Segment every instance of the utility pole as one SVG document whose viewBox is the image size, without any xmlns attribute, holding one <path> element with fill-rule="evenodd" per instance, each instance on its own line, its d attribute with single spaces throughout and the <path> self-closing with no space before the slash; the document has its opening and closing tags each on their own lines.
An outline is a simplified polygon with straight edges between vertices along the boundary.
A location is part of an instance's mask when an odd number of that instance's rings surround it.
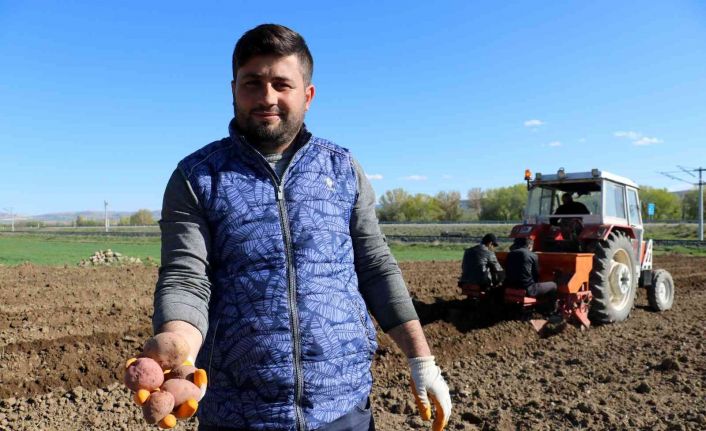
<svg viewBox="0 0 706 431">
<path fill-rule="evenodd" d="M 699 174 L 699 205 L 699 240 L 702 241 L 704 240 L 703 221 L 703 214 L 704 210 L 703 205 L 703 187 L 704 183 L 702 179 L 702 174 L 706 169 L 700 167 L 698 170 Z"/>
<path fill-rule="evenodd" d="M 109 232 L 109 227 L 108 208 L 108 201 L 104 201 L 104 206 L 105 224 L 105 231 L 106 233 Z"/>
<path fill-rule="evenodd" d="M 690 169 L 677 165 L 681 171 L 695 178 L 697 176 L 692 172 L 698 172 L 698 182 L 696 184 L 673 175 L 678 172 L 660 172 L 661 174 L 678 181 L 682 181 L 698 187 L 698 227 L 698 235 L 699 241 L 704 241 L 704 227 L 703 220 L 704 216 L 703 197 L 703 188 L 704 184 L 703 177 L 703 173 L 706 172 L 706 168 L 698 167 L 700 168 Z"/>
</svg>

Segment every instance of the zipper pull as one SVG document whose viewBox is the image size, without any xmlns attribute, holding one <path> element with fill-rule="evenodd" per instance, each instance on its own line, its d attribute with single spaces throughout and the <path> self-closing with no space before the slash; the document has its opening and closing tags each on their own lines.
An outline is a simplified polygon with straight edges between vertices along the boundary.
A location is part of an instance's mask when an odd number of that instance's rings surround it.
<svg viewBox="0 0 706 431">
<path fill-rule="evenodd" d="M 284 200 L 284 191 L 282 186 L 281 185 L 277 187 L 276 192 L 276 199 L 277 201 L 281 201 Z"/>
</svg>

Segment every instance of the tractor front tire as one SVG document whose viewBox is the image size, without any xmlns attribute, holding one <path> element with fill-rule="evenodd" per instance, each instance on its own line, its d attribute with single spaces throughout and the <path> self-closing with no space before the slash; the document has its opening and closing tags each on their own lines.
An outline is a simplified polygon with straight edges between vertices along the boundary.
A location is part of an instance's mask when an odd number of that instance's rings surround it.
<svg viewBox="0 0 706 431">
<path fill-rule="evenodd" d="M 671 309 L 674 299 L 674 283 L 671 275 L 667 270 L 659 269 L 653 273 L 651 285 L 647 286 L 648 299 L 651 309 L 655 311 L 665 311 Z"/>
<path fill-rule="evenodd" d="M 623 321 L 627 319 L 633 307 L 638 283 L 635 269 L 637 265 L 630 239 L 621 232 L 612 232 L 606 240 L 595 244 L 594 253 L 593 269 L 590 278 L 590 285 L 593 297 L 590 307 L 589 315 L 592 322 L 599 323 L 609 323 Z"/>
</svg>

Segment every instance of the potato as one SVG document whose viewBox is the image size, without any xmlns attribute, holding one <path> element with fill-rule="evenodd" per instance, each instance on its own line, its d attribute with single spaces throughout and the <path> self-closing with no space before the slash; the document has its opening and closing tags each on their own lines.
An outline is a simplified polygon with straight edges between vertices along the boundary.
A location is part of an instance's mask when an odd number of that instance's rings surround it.
<svg viewBox="0 0 706 431">
<path fill-rule="evenodd" d="M 158 391 L 151 394 L 150 398 L 147 401 L 142 407 L 144 419 L 150 424 L 155 424 L 171 413 L 175 405 L 175 401 L 174 397 L 170 392 Z"/>
<path fill-rule="evenodd" d="M 182 379 L 172 379 L 164 382 L 161 388 L 161 391 L 171 393 L 174 397 L 175 402 L 174 406 L 178 407 L 183 403 L 190 399 L 198 400 L 201 396 L 201 390 L 190 381 Z"/>
<path fill-rule="evenodd" d="M 164 380 L 164 374 L 159 364 L 150 358 L 139 358 L 134 361 L 125 369 L 124 378 L 125 385 L 131 390 L 135 392 L 141 389 L 152 391 L 160 387 Z"/>
<path fill-rule="evenodd" d="M 198 369 L 191 365 L 181 365 L 171 369 L 170 372 L 165 375 L 165 380 L 174 379 L 185 379 L 189 381 L 193 382 L 194 372 Z"/>
<path fill-rule="evenodd" d="M 189 347 L 187 342 L 181 335 L 171 332 L 162 332 L 147 340 L 144 346 L 142 355 L 150 358 L 154 360 L 165 370 L 171 369 L 180 365 L 186 360 L 189 354 Z"/>
</svg>

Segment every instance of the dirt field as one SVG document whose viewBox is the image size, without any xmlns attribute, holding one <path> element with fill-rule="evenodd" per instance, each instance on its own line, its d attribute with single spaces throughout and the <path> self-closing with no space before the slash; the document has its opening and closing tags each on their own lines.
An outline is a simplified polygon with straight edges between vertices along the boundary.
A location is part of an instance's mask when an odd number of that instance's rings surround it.
<svg viewBox="0 0 706 431">
<path fill-rule="evenodd" d="M 502 320 L 483 310 L 474 310 L 457 292 L 455 284 L 460 262 L 402 264 L 405 277 L 415 298 L 428 338 L 451 387 L 454 410 L 448 430 L 603 429 L 706 430 L 706 258 L 661 256 L 655 264 L 672 272 L 677 288 L 674 310 L 660 315 L 646 310 L 646 292 L 640 291 L 636 308 L 627 322 L 580 331 L 572 326 L 543 339 L 533 332 L 527 322 Z M 50 268 L 25 265 L 0 269 L 0 430 L 151 429 L 141 421 L 138 408 L 131 404 L 127 391 L 117 381 L 123 361 L 135 353 L 150 334 L 151 293 L 156 277 L 155 268 Z M 380 346 L 374 368 L 375 386 L 373 401 L 378 430 L 427 429 L 414 413 L 405 362 L 388 337 L 379 332 Z M 194 422 L 178 425 L 181 430 L 195 430 Z"/>
</svg>

